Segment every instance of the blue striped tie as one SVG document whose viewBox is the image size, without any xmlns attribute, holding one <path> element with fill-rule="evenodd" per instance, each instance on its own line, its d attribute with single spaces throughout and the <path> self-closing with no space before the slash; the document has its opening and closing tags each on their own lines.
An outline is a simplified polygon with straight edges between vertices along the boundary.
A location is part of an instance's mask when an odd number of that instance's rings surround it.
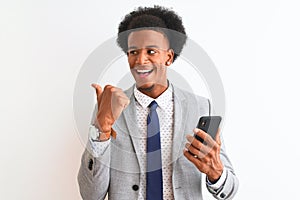
<svg viewBox="0 0 300 200">
<path fill-rule="evenodd" d="M 147 118 L 147 126 L 148 124 L 147 131 L 147 163 L 146 184 L 147 182 L 146 191 L 146 199 L 149 200 L 161 200 L 163 199 L 163 195 L 162 172 L 161 150 L 160 139 L 160 129 L 158 116 L 156 110 L 157 106 L 158 106 L 156 102 L 152 101 L 149 106 L 150 108 L 150 112 Z"/>
</svg>

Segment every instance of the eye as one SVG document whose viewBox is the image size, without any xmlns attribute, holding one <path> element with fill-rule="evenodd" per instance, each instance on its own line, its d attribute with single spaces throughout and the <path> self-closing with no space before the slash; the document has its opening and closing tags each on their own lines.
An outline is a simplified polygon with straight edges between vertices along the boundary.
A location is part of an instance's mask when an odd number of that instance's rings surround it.
<svg viewBox="0 0 300 200">
<path fill-rule="evenodd" d="M 148 49 L 147 52 L 148 54 L 152 55 L 156 53 L 156 51 L 152 49 Z"/>
<path fill-rule="evenodd" d="M 137 51 L 135 50 L 131 50 L 126 53 L 129 55 L 136 55 L 137 53 Z"/>
</svg>

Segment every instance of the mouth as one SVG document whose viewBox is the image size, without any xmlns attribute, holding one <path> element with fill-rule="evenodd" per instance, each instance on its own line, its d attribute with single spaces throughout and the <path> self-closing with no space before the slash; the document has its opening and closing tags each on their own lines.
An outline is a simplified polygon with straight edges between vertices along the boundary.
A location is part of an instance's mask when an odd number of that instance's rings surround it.
<svg viewBox="0 0 300 200">
<path fill-rule="evenodd" d="M 153 69 L 145 69 L 141 70 L 136 70 L 137 74 L 142 78 L 144 78 L 151 74 L 153 71 Z"/>
</svg>

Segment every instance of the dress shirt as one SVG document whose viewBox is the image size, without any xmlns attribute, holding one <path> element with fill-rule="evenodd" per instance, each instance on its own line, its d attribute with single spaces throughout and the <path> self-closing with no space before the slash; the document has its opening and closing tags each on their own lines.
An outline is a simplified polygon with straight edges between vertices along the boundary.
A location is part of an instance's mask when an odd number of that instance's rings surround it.
<svg viewBox="0 0 300 200">
<path fill-rule="evenodd" d="M 146 159 L 147 129 L 147 117 L 150 111 L 149 104 L 154 100 L 157 102 L 158 106 L 156 110 L 158 115 L 160 125 L 161 145 L 162 167 L 163 189 L 163 200 L 173 200 L 172 173 L 172 165 L 171 161 L 172 155 L 173 127 L 173 117 L 174 109 L 173 94 L 172 87 L 168 87 L 168 89 L 158 97 L 154 99 L 142 93 L 135 87 L 134 90 L 134 95 L 136 99 L 135 103 L 137 111 L 137 122 L 141 135 L 140 149 L 143 156 L 141 164 L 142 169 L 139 195 L 139 199 L 146 199 L 146 163 L 147 159 Z"/>
</svg>

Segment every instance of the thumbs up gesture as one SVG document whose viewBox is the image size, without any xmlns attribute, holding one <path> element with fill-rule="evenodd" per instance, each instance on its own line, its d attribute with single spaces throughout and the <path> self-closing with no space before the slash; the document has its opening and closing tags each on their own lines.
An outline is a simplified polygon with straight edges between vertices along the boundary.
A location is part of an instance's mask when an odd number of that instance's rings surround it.
<svg viewBox="0 0 300 200">
<path fill-rule="evenodd" d="M 96 119 L 95 120 L 95 124 L 97 125 L 101 132 L 105 133 L 105 138 L 107 139 L 112 135 L 115 139 L 116 137 L 116 132 L 111 128 L 114 123 L 119 117 L 124 109 L 129 105 L 130 101 L 129 99 L 123 91 L 119 88 L 110 85 L 106 85 L 102 91 L 102 89 L 100 85 L 96 84 L 92 84 L 92 87 L 94 87 L 96 91 L 97 99 L 98 110 Z"/>
</svg>

